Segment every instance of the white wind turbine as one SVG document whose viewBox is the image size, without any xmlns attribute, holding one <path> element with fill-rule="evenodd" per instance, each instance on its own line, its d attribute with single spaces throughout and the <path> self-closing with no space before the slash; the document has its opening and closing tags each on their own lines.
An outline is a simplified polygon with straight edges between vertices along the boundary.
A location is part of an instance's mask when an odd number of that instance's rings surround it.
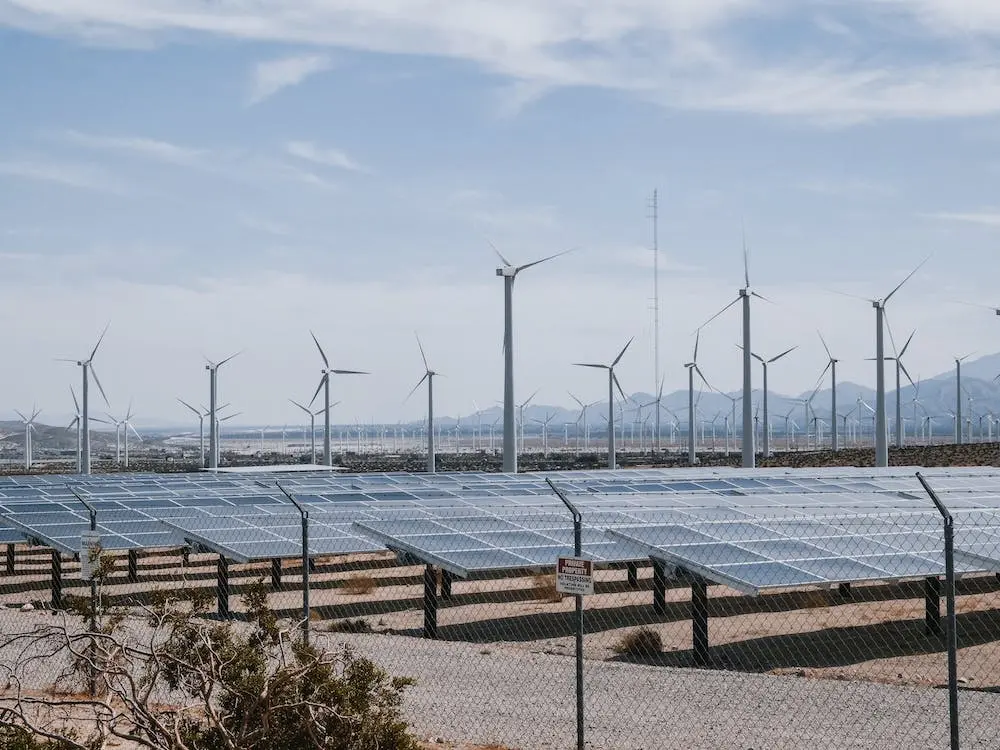
<svg viewBox="0 0 1000 750">
<path fill-rule="evenodd" d="M 330 375 L 366 375 L 371 373 L 366 372 L 331 368 L 327 357 L 314 333 L 310 331 L 311 335 L 324 363 L 324 367 L 321 371 L 321 380 L 309 404 L 310 408 L 321 390 L 324 391 L 323 411 L 324 415 L 324 434 L 323 463 L 327 466 L 332 466 L 330 410 L 332 405 L 330 399 Z"/>
<path fill-rule="evenodd" d="M 107 413 L 109 423 L 115 427 L 116 445 L 115 466 L 121 466 L 121 422 L 113 417 L 110 413 Z"/>
<path fill-rule="evenodd" d="M 634 337 L 629 340 L 610 365 L 589 363 L 574 363 L 575 366 L 594 368 L 608 370 L 608 393 L 609 403 L 608 424 L 609 428 L 608 433 L 608 468 L 614 470 L 616 466 L 614 411 L 614 390 L 616 386 L 624 401 L 626 397 L 619 383 L 614 371 L 626 351 L 634 339 Z"/>
<path fill-rule="evenodd" d="M 132 409 L 132 403 L 130 402 L 126 413 L 121 423 L 124 431 L 124 468 L 129 468 L 129 429 L 141 443 L 143 438 L 134 427 L 131 421 L 134 416 Z"/>
<path fill-rule="evenodd" d="M 93 360 L 110 324 L 109 322 L 105 327 L 87 360 L 60 359 L 60 361 L 74 362 L 82 368 L 82 411 L 81 415 L 82 449 L 81 473 L 87 475 L 91 473 L 89 413 L 89 375 L 93 374 L 94 380 L 106 404 L 111 407 L 93 365 Z"/>
<path fill-rule="evenodd" d="M 769 437 L 770 425 L 768 409 L 768 366 L 795 350 L 798 346 L 794 346 L 769 359 L 765 359 L 761 356 L 755 353 L 751 352 L 751 356 L 756 359 L 761 363 L 763 371 L 763 420 L 764 426 L 762 436 L 762 456 L 766 458 L 770 457 L 770 444 Z"/>
<path fill-rule="evenodd" d="M 876 399 L 874 429 L 875 457 L 875 467 L 888 467 L 888 446 L 886 417 L 884 363 L 885 359 L 884 348 L 884 332 L 885 306 L 889 301 L 901 288 L 929 259 L 929 255 L 912 271 L 883 299 L 869 299 L 861 297 L 872 304 L 876 311 Z M 856 295 L 847 294 L 846 296 L 860 298 Z"/>
<path fill-rule="evenodd" d="M 696 340 L 692 360 L 683 366 L 688 369 L 689 391 L 688 405 L 689 411 L 688 448 L 689 463 L 692 467 L 697 463 L 696 448 L 696 420 L 694 390 L 694 375 L 696 371 L 703 383 L 710 389 L 714 390 L 705 377 L 697 363 L 697 357 L 700 338 L 700 328 L 696 332 Z M 747 440 L 746 435 L 743 442 Z"/>
<path fill-rule="evenodd" d="M 887 358 L 895 361 L 895 389 L 896 411 L 896 425 L 895 430 L 897 447 L 902 447 L 904 443 L 904 433 L 902 411 L 901 388 L 901 373 L 905 375 L 910 384 L 915 385 L 903 362 L 902 358 L 909 346 L 915 334 L 915 329 L 910 335 L 901 350 L 895 353 L 895 357 Z M 895 346 L 890 324 L 886 320 L 891 342 L 895 352 Z"/>
<path fill-rule="evenodd" d="M 542 435 L 542 446 L 543 456 L 547 456 L 548 452 L 547 441 L 547 432 L 549 424 L 555 416 L 555 414 L 547 414 L 545 418 L 541 420 L 537 419 L 533 419 L 534 422 L 541 425 Z"/>
<path fill-rule="evenodd" d="M 955 433 L 956 439 L 956 444 L 961 445 L 963 441 L 962 416 L 962 397 L 961 374 L 961 363 L 973 354 L 970 353 L 961 357 L 955 357 L 956 369 L 956 400 L 955 421 L 956 429 Z"/>
<path fill-rule="evenodd" d="M 581 412 L 581 418 L 583 423 L 584 443 L 584 450 L 589 450 L 589 433 L 587 417 L 587 411 L 600 402 L 596 401 L 589 403 L 585 403 L 573 394 L 569 393 L 572 399 L 580 406 Z"/>
<path fill-rule="evenodd" d="M 828 357 L 827 365 L 821 373 L 819 378 L 820 382 L 828 369 L 831 373 L 831 445 L 833 452 L 837 451 L 839 447 L 838 438 L 837 415 L 837 390 L 836 367 L 839 360 L 833 357 L 821 332 L 817 331 Z"/>
<path fill-rule="evenodd" d="M 743 243 L 744 287 L 739 290 L 738 297 L 709 319 L 702 327 L 721 315 L 738 302 L 742 302 L 742 348 L 743 352 L 742 423 L 742 468 L 755 468 L 755 450 L 753 442 L 754 428 L 754 418 L 751 400 L 752 381 L 751 334 L 751 309 L 750 300 L 752 296 L 767 301 L 769 300 L 750 288 L 748 265 L 748 250 L 744 234 Z"/>
<path fill-rule="evenodd" d="M 517 457 L 515 423 L 515 409 L 513 375 L 513 319 L 512 304 L 513 286 L 516 276 L 521 272 L 529 268 L 569 253 L 572 250 L 566 250 L 520 266 L 515 266 L 503 256 L 497 248 L 490 242 L 491 247 L 503 263 L 502 267 L 496 269 L 496 275 L 504 279 L 505 309 L 504 338 L 503 342 L 504 364 L 503 435 L 503 472 L 508 473 L 517 473 Z"/>
<path fill-rule="evenodd" d="M 536 389 L 525 401 L 517 406 L 517 412 L 516 431 L 519 436 L 520 453 L 525 451 L 524 442 L 524 410 L 538 393 L 540 389 Z"/>
<path fill-rule="evenodd" d="M 198 417 L 199 421 L 200 458 L 200 463 L 202 467 L 206 467 L 205 452 L 204 419 L 207 415 L 204 410 L 200 410 L 181 399 L 177 397 L 177 401 L 194 413 Z"/>
<path fill-rule="evenodd" d="M 34 422 L 41 410 L 34 407 L 30 418 L 18 410 L 13 410 L 21 419 L 25 429 L 25 446 L 24 450 L 25 462 L 25 469 L 30 471 L 32 464 L 32 433 L 35 429 Z"/>
<path fill-rule="evenodd" d="M 75 394 L 74 389 L 70 386 L 71 395 L 75 406 L 75 411 L 73 420 L 68 425 L 67 430 L 72 429 L 75 425 L 77 429 L 77 473 L 82 472 L 82 416 L 79 403 Z"/>
<path fill-rule="evenodd" d="M 424 381 L 427 381 L 428 402 L 427 413 L 427 473 L 436 473 L 436 463 L 433 424 L 434 426 L 433 382 L 433 378 L 439 374 L 429 368 L 428 362 L 418 334 L 414 333 L 416 338 L 425 369 L 425 373 L 409 393 L 404 401 L 408 400 Z"/>
<path fill-rule="evenodd" d="M 214 364 L 206 358 L 205 368 L 210 374 L 210 390 L 209 411 L 210 429 L 209 452 L 209 468 L 217 468 L 220 454 L 219 443 L 219 424 L 217 402 L 217 377 L 219 368 L 237 356 L 240 351 Z"/>
<path fill-rule="evenodd" d="M 315 417 L 324 412 L 322 408 L 314 412 L 308 407 L 292 399 L 288 400 L 309 416 L 310 424 L 311 463 L 316 465 L 316 448 L 315 425 Z M 338 401 L 331 404 L 331 407 L 335 406 L 341 402 Z"/>
</svg>

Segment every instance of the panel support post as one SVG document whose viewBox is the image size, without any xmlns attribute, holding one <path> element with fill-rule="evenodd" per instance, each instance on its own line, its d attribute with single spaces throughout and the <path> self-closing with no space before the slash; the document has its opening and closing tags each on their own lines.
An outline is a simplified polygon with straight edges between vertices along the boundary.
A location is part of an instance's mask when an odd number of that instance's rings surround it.
<svg viewBox="0 0 1000 750">
<path fill-rule="evenodd" d="M 279 589 L 282 581 L 282 562 L 280 558 L 271 558 L 271 585 L 273 589 Z"/>
<path fill-rule="evenodd" d="M 447 601 L 452 599 L 452 585 L 454 576 L 450 571 L 442 569 L 441 572 L 441 599 Z"/>
<path fill-rule="evenodd" d="M 438 605 L 436 571 L 433 565 L 427 564 L 424 571 L 424 614 L 423 637 L 429 639 L 437 639 L 437 611 Z"/>
<path fill-rule="evenodd" d="M 852 588 L 850 582 L 843 582 L 838 585 L 838 592 L 841 598 L 848 599 L 852 599 Z"/>
<path fill-rule="evenodd" d="M 634 589 L 638 588 L 638 568 L 636 563 L 630 562 L 626 564 L 627 568 L 627 579 L 629 587 Z"/>
<path fill-rule="evenodd" d="M 61 610 L 63 606 L 62 587 L 62 560 L 61 553 L 54 548 L 51 552 L 51 603 L 53 610 Z"/>
<path fill-rule="evenodd" d="M 229 566 L 229 560 L 223 555 L 219 555 L 217 565 L 217 610 L 219 618 L 224 620 L 230 619 L 229 599 L 230 595 Z"/>
<path fill-rule="evenodd" d="M 138 554 L 136 549 L 129 549 L 127 552 L 127 579 L 129 583 L 139 583 L 138 568 Z"/>
<path fill-rule="evenodd" d="M 653 571 L 653 610 L 656 615 L 664 615 L 666 612 L 666 574 L 663 563 L 657 560 L 652 561 Z"/>
<path fill-rule="evenodd" d="M 186 546 L 181 548 L 181 559 L 183 567 L 187 567 L 190 563 L 190 547 Z"/>
<path fill-rule="evenodd" d="M 925 578 L 924 594 L 925 596 L 925 623 L 924 630 L 925 634 L 939 636 L 943 634 L 940 612 L 941 582 L 938 577 L 933 576 Z"/>
<path fill-rule="evenodd" d="M 7 574 L 12 575 L 15 573 L 15 544 L 8 543 L 6 547 L 6 566 Z"/>
<path fill-rule="evenodd" d="M 691 606 L 694 661 L 698 665 L 706 665 L 709 660 L 708 614 L 708 588 L 707 583 L 704 579 L 698 578 L 691 582 Z"/>
</svg>

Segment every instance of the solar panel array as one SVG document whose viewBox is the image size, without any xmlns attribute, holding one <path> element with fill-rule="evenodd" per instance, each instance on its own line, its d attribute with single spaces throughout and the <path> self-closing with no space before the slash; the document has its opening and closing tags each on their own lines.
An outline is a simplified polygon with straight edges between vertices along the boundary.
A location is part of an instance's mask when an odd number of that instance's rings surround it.
<svg viewBox="0 0 1000 750">
<path fill-rule="evenodd" d="M 779 585 L 807 585 L 832 581 L 834 567 L 845 581 L 929 575 L 942 569 L 939 538 L 910 537 L 915 549 L 903 550 L 880 538 L 876 553 L 847 555 L 844 545 L 861 544 L 868 536 L 858 532 L 804 536 L 810 517 L 929 511 L 929 500 L 915 477 L 916 468 L 863 469 L 830 467 L 817 469 L 759 469 L 750 474 L 740 469 L 712 468 L 556 472 L 535 474 L 443 473 L 332 474 L 328 472 L 146 474 L 0 477 L 0 514 L 11 528 L 0 528 L 0 541 L 31 540 L 67 552 L 76 551 L 90 518 L 69 487 L 86 497 L 97 511 L 103 547 L 114 550 L 198 545 L 240 562 L 300 555 L 300 517 L 274 485 L 278 483 L 310 507 L 310 555 L 346 554 L 390 548 L 464 576 L 477 571 L 550 565 L 573 547 L 570 517 L 544 480 L 549 477 L 572 496 L 585 518 L 584 551 L 599 563 L 629 561 L 653 555 L 694 570 L 715 571 L 715 577 L 752 593 Z M 923 470 L 952 508 L 1000 509 L 1000 471 L 972 468 Z M 962 557 L 962 570 L 992 569 L 989 539 Z M 738 530 L 749 534 L 745 540 L 719 538 Z M 697 542 L 677 541 L 693 531 L 705 536 Z"/>
</svg>

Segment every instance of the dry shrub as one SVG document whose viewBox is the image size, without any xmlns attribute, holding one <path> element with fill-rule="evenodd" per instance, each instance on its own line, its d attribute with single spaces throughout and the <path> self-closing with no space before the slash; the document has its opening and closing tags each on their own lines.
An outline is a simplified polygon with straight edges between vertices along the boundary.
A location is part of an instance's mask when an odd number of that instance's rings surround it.
<svg viewBox="0 0 1000 750">
<path fill-rule="evenodd" d="M 561 602 L 566 595 L 556 590 L 556 576 L 553 574 L 539 574 L 534 576 L 533 585 L 536 599 L 547 602 L 554 603 Z"/>
<path fill-rule="evenodd" d="M 824 608 L 830 605 L 829 597 L 826 591 L 814 589 L 804 592 L 804 608 Z"/>
<path fill-rule="evenodd" d="M 614 651 L 619 654 L 636 657 L 648 657 L 660 653 L 663 646 L 660 632 L 647 627 L 642 627 L 624 634 L 613 647 Z"/>
<path fill-rule="evenodd" d="M 347 619 L 331 622 L 327 628 L 327 632 L 346 633 L 372 633 L 372 628 L 369 622 L 362 618 L 357 619 Z"/>
<path fill-rule="evenodd" d="M 348 578 L 344 583 L 343 590 L 347 593 L 353 595 L 363 595 L 372 593 L 377 586 L 377 582 L 375 578 L 368 574 L 355 574 Z"/>
</svg>

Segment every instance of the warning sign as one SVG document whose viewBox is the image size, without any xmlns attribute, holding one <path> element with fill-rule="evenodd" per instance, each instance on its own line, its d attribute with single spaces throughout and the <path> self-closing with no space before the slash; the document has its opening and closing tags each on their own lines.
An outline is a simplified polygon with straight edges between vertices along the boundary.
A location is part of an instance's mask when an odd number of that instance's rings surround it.
<svg viewBox="0 0 1000 750">
<path fill-rule="evenodd" d="M 88 580 L 93 578 L 95 572 L 98 564 L 101 551 L 100 537 L 99 533 L 92 531 L 86 531 L 82 534 L 80 556 L 81 568 L 81 578 Z"/>
<path fill-rule="evenodd" d="M 574 595 L 589 595 L 594 593 L 593 572 L 593 564 L 591 560 L 573 557 L 559 557 L 557 564 L 556 586 L 557 592 Z"/>
</svg>

